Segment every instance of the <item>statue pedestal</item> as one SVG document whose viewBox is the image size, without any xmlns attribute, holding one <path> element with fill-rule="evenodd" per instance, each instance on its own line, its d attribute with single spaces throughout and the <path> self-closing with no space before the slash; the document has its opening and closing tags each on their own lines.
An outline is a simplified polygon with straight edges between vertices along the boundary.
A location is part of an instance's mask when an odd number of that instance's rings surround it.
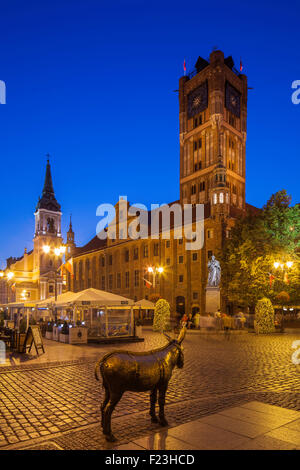
<svg viewBox="0 0 300 470">
<path fill-rule="evenodd" d="M 220 288 L 218 287 L 206 287 L 206 303 L 205 312 L 208 313 L 215 313 L 219 308 L 220 310 Z"/>
</svg>

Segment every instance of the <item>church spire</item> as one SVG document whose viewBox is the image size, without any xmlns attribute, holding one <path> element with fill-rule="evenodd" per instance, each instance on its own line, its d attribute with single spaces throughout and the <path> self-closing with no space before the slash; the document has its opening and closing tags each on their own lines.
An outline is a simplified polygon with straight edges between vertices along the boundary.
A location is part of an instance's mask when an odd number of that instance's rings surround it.
<svg viewBox="0 0 300 470">
<path fill-rule="evenodd" d="M 72 226 L 72 214 L 70 214 L 70 218 L 69 229 L 67 233 L 71 235 L 72 234 L 74 234 Z"/>
<path fill-rule="evenodd" d="M 39 200 L 36 209 L 44 209 L 56 212 L 60 212 L 61 208 L 60 204 L 56 200 L 54 191 L 50 165 L 49 158 L 49 154 L 46 154 L 47 158 L 46 171 L 42 196 Z"/>
<path fill-rule="evenodd" d="M 53 184 L 52 179 L 50 163 L 49 159 L 50 155 L 48 154 L 46 155 L 47 159 L 46 172 L 45 179 L 44 183 L 43 194 L 47 194 L 49 193 L 54 194 Z"/>
</svg>

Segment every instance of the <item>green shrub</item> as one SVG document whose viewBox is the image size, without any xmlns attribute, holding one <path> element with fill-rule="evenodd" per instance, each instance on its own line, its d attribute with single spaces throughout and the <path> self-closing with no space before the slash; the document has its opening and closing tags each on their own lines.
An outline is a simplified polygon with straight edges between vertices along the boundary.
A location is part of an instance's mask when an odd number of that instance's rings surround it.
<svg viewBox="0 0 300 470">
<path fill-rule="evenodd" d="M 168 331 L 171 329 L 170 324 L 170 306 L 168 302 L 164 299 L 160 299 L 156 302 L 155 307 L 154 317 L 153 324 L 153 331 Z"/>
<path fill-rule="evenodd" d="M 270 299 L 266 298 L 261 298 L 257 303 L 255 309 L 255 328 L 258 333 L 271 333 L 275 331 L 275 324 L 274 309 Z"/>
</svg>

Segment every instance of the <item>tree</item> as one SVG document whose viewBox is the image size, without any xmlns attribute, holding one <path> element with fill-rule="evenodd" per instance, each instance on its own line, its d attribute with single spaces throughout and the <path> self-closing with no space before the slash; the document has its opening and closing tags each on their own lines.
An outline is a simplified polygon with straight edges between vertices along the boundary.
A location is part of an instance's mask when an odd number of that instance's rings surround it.
<svg viewBox="0 0 300 470">
<path fill-rule="evenodd" d="M 153 327 L 153 331 L 161 331 L 159 332 L 170 330 L 170 306 L 168 302 L 164 299 L 159 299 L 156 303 L 155 307 L 154 316 Z"/>
<path fill-rule="evenodd" d="M 275 331 L 275 322 L 274 309 L 270 299 L 266 298 L 262 298 L 257 302 L 255 310 L 255 330 L 259 333 L 271 333 Z"/>
<path fill-rule="evenodd" d="M 290 206 L 290 196 L 283 190 L 271 196 L 268 202 L 258 214 L 254 215 L 250 213 L 237 221 L 231 232 L 231 237 L 225 241 L 224 248 L 220 255 L 222 270 L 222 288 L 227 300 L 252 307 L 263 297 L 268 297 L 274 301 L 277 294 L 281 291 L 286 290 L 290 296 L 291 302 L 299 301 L 300 284 L 299 267 L 300 227 L 300 205 Z M 293 268 L 285 270 L 274 270 L 274 262 L 279 260 L 294 261 Z"/>
<path fill-rule="evenodd" d="M 161 300 L 161 298 L 160 294 L 154 293 L 150 295 L 149 300 L 150 301 L 154 303 L 156 303 L 160 298 Z"/>
<path fill-rule="evenodd" d="M 288 304 L 290 300 L 290 297 L 288 293 L 284 291 L 281 291 L 281 292 L 277 294 L 275 298 L 277 302 L 283 306 L 286 304 Z"/>
</svg>

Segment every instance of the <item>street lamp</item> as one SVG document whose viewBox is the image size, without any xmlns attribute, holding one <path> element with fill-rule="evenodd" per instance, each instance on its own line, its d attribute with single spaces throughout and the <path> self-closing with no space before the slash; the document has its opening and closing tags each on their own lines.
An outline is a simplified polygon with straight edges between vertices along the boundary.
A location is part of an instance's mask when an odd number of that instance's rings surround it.
<svg viewBox="0 0 300 470">
<path fill-rule="evenodd" d="M 285 265 L 287 268 L 291 268 L 293 266 L 293 262 L 292 261 L 288 261 L 284 263 L 285 262 L 280 262 L 276 261 L 275 263 L 274 261 L 274 265 L 275 269 L 278 269 L 280 267 L 282 269 L 284 269 Z"/>
<path fill-rule="evenodd" d="M 6 279 L 7 289 L 6 293 L 7 297 L 7 301 L 13 301 L 13 299 L 11 295 L 8 295 L 9 290 L 8 289 L 9 286 L 12 289 L 9 283 L 9 281 L 10 281 L 14 278 L 15 274 L 14 272 L 10 271 L 6 272 L 4 271 L 0 271 L 0 278 L 4 281 L 5 277 Z"/>
<path fill-rule="evenodd" d="M 273 265 L 276 270 L 280 268 L 283 272 L 283 281 L 289 283 L 289 282 L 286 271 L 287 270 L 291 268 L 292 268 L 293 264 L 294 264 L 293 261 L 275 261 Z M 282 315 L 281 330 L 284 331 L 284 327 L 285 311 L 288 310 L 284 308 L 284 301 L 282 301 Z M 288 299 L 288 295 L 287 293 L 287 297 Z"/>
<path fill-rule="evenodd" d="M 44 245 L 43 248 L 43 252 L 46 254 L 50 254 L 52 250 L 54 254 L 57 257 L 63 256 L 63 255 L 66 251 L 66 247 L 63 245 L 56 247 L 52 248 L 48 245 Z M 55 273 L 55 302 L 57 299 L 57 270 Z"/>
<path fill-rule="evenodd" d="M 153 275 L 153 289 L 155 289 L 156 283 L 156 275 L 158 274 L 162 274 L 164 270 L 164 268 L 160 266 L 158 267 L 153 266 L 149 266 L 147 270 L 147 271 Z"/>
</svg>

